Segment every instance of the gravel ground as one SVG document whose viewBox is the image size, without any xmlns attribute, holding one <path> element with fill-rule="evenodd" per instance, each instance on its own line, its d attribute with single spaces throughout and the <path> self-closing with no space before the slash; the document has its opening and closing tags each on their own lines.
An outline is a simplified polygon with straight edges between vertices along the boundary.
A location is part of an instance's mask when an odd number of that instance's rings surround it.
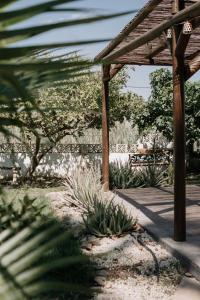
<svg viewBox="0 0 200 300">
<path fill-rule="evenodd" d="M 181 279 L 181 268 L 179 263 L 176 258 L 172 257 L 169 253 L 146 232 L 142 228 L 138 232 L 134 232 L 125 235 L 119 238 L 97 238 L 83 233 L 84 226 L 83 224 L 80 210 L 69 205 L 66 201 L 64 191 L 47 194 L 52 200 L 54 210 L 57 216 L 69 227 L 74 228 L 76 237 L 80 239 L 82 247 L 82 251 L 88 255 L 95 264 L 97 269 L 97 275 L 95 279 L 95 285 L 99 292 L 94 297 L 95 300 L 155 300 L 159 299 L 166 300 L 170 300 L 174 293 Z"/>
</svg>

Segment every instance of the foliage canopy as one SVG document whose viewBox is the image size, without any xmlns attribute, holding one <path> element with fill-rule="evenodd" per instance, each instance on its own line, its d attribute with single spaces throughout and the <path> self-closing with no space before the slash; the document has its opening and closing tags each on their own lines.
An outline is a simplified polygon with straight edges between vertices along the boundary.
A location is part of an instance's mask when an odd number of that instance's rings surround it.
<svg viewBox="0 0 200 300">
<path fill-rule="evenodd" d="M 152 126 L 156 127 L 158 131 L 162 132 L 165 137 L 169 140 L 172 140 L 173 136 L 173 96 L 172 73 L 167 69 L 160 69 L 150 74 L 151 95 L 146 105 L 145 111 L 143 113 L 140 120 L 139 119 L 138 124 L 141 130 Z M 200 107 L 200 82 L 192 82 L 188 81 L 185 85 L 185 95 L 186 99 L 185 106 L 186 130 L 186 139 L 188 150 L 192 144 L 193 145 L 194 141 L 200 138 L 200 113 L 199 115 Z"/>
</svg>

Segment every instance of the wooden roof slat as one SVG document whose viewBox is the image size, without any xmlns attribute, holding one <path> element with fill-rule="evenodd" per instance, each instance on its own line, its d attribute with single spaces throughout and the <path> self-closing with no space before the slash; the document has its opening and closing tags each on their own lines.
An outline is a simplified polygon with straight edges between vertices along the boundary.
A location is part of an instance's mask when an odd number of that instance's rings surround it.
<svg viewBox="0 0 200 300">
<path fill-rule="evenodd" d="M 187 65 L 192 58 L 190 57 L 200 49 L 200 0 L 196 1 L 189 0 L 185 2 L 186 9 L 177 14 L 173 14 L 172 4 L 172 0 L 153 1 L 151 0 L 134 18 L 125 28 L 95 59 L 96 62 L 102 61 L 105 65 L 106 63 L 148 65 L 172 65 L 172 61 L 171 44 L 172 40 L 166 39 L 166 32 L 168 28 L 175 26 L 188 20 L 192 22 L 193 30 L 190 37 L 182 35 L 182 37 L 178 43 L 183 46 L 180 48 L 180 52 L 185 50 L 185 60 Z M 159 32 L 155 30 L 159 27 Z M 149 33 L 154 34 L 149 37 Z M 126 48 L 131 45 L 130 49 Z M 185 45 L 182 44 L 184 40 Z M 152 10 L 152 5 L 154 6 Z"/>
<path fill-rule="evenodd" d="M 131 42 L 107 56 L 103 58 L 103 62 L 106 63 L 111 62 L 123 55 L 149 42 L 154 39 L 160 35 L 166 30 L 174 25 L 182 22 L 189 18 L 199 17 L 200 15 L 200 1 L 196 2 L 198 3 L 193 4 L 186 8 L 182 10 L 169 19 L 169 20 L 165 21 L 154 28 L 150 30 Z"/>
<path fill-rule="evenodd" d="M 98 61 L 102 58 L 110 53 L 124 38 L 126 36 L 139 25 L 144 18 L 149 15 L 149 13 L 153 11 L 153 10 L 158 4 L 162 2 L 162 0 L 151 0 L 136 16 L 124 29 L 117 37 L 117 38 L 112 41 L 111 42 L 105 49 L 96 56 L 95 60 Z"/>
<path fill-rule="evenodd" d="M 157 55 L 164 50 L 167 46 L 167 41 L 161 40 L 157 45 L 156 47 L 152 47 L 152 48 L 151 52 L 147 55 L 146 54 L 146 58 L 152 58 Z"/>
</svg>

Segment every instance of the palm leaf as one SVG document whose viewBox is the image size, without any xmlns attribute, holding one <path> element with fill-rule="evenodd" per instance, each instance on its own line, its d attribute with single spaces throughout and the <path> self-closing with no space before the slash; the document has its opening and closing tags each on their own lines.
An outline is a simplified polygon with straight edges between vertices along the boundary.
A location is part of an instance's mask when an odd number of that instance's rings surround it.
<svg viewBox="0 0 200 300">
<path fill-rule="evenodd" d="M 6 72 L 12 80 L 17 82 L 14 77 L 18 78 L 18 90 L 16 96 L 19 96 L 19 87 L 24 87 L 25 80 L 28 88 L 24 93 L 27 99 L 27 93 L 33 88 L 34 84 L 40 82 L 40 85 L 48 80 L 52 82 L 57 80 L 62 81 L 68 72 L 68 77 L 78 76 L 78 73 L 83 71 L 84 67 L 87 69 L 89 65 L 87 62 L 80 62 L 71 61 L 71 64 L 66 61 L 66 58 L 50 58 L 41 60 L 41 57 L 38 57 L 39 51 L 58 49 L 71 46 L 105 41 L 104 39 L 77 41 L 44 45 L 36 45 L 28 47 L 5 48 L 6 44 L 19 40 L 34 36 L 54 29 L 68 26 L 81 25 L 91 23 L 125 15 L 132 12 L 125 12 L 114 14 L 100 15 L 74 20 L 64 20 L 66 21 L 56 23 L 9 30 L 9 25 L 15 23 L 19 23 L 31 17 L 40 15 L 42 13 L 55 11 L 59 12 L 68 11 L 89 11 L 82 8 L 60 8 L 59 5 L 75 2 L 78 0 L 54 0 L 25 7 L 21 9 L 9 10 L 0 12 L 0 43 L 2 46 L 0 50 L 0 67 L 1 77 L 3 77 Z M 18 2 L 18 0 L 12 1 L 1 1 L 0 8 L 3 9 L 8 5 Z M 73 63 L 75 68 L 79 64 L 80 69 L 72 69 Z M 20 97 L 24 98 L 24 94 L 20 92 Z M 58 75 L 61 70 L 62 76 Z M 22 62 L 19 58 L 23 58 Z"/>
<path fill-rule="evenodd" d="M 0 40 L 2 40 L 3 44 L 10 43 L 14 41 L 26 39 L 51 30 L 58 29 L 64 27 L 81 25 L 93 23 L 99 21 L 101 21 L 116 18 L 114 17 L 119 17 L 124 16 L 128 14 L 133 13 L 133 11 L 125 11 L 127 12 L 113 14 L 103 15 L 97 15 L 93 17 L 83 18 L 72 20 L 43 25 L 31 27 L 28 27 L 20 29 L 6 30 L 0 31 Z"/>
<path fill-rule="evenodd" d="M 31 46 L 21 47 L 4 48 L 0 48 L 0 59 L 2 60 L 6 60 L 21 57 L 29 55 L 33 55 L 36 51 L 42 51 L 51 49 L 55 49 L 76 46 L 80 46 L 84 45 L 93 44 L 99 43 L 106 42 L 110 41 L 110 39 L 96 39 L 92 40 L 82 40 L 69 42 L 63 43 L 46 44 L 40 45 Z"/>
<path fill-rule="evenodd" d="M 23 21 L 41 13 L 54 11 L 55 8 L 54 7 L 58 5 L 69 3 L 76 1 L 77 0 L 53 0 L 55 1 L 50 1 L 36 5 L 34 5 L 24 8 L 16 10 L 8 11 L 4 12 L 6 11 L 0 13 L 0 21 L 1 19 L 2 26 L 7 26 L 12 25 L 21 21 Z M 81 11 L 81 8 L 80 10 L 77 11 Z M 70 12 L 70 7 L 69 10 Z"/>
<path fill-rule="evenodd" d="M 35 45 L 27 47 L 20 46 L 12 48 L 6 45 L 39 35 L 48 31 L 65 27 L 89 24 L 122 16 L 132 13 L 131 11 L 109 14 L 103 14 L 99 15 L 94 13 L 92 9 L 79 8 L 73 7 L 61 7 L 59 5 L 75 3 L 79 0 L 54 0 L 42 1 L 37 4 L 31 5 L 27 5 L 21 9 L 12 9 L 12 4 L 18 3 L 20 0 L 1 0 L 0 7 L 0 90 L 1 92 L 0 101 L 7 101 L 8 105 L 2 111 L 10 113 L 15 110 L 17 106 L 12 104 L 10 100 L 20 97 L 26 101 L 32 101 L 32 108 L 39 108 L 33 102 L 32 92 L 37 88 L 49 85 L 61 84 L 65 80 L 74 81 L 88 72 L 88 68 L 92 65 L 90 63 L 80 59 L 75 59 L 66 56 L 62 57 L 50 55 L 50 51 L 54 51 L 61 48 L 107 41 L 107 39 L 85 40 L 60 43 L 55 43 L 44 45 Z M 23 27 L 16 29 L 9 29 L 9 25 L 19 24 L 23 21 L 28 20 L 33 17 L 39 16 L 44 13 L 55 12 L 74 12 L 89 13 L 92 15 L 78 19 L 66 20 L 49 24 L 39 25 L 41 26 L 33 25 L 30 27 Z M 0 126 L 0 131 L 6 132 L 5 125 L 12 123 L 17 124 L 15 120 L 11 120 L 10 123 L 6 119 L 2 119 L 2 123 Z M 6 8 L 10 5 L 9 10 Z"/>
<path fill-rule="evenodd" d="M 17 300 L 15 299 L 23 300 L 32 299 L 32 297 L 38 297 L 53 291 L 77 292 L 81 289 L 82 293 L 88 293 L 88 288 L 71 283 L 66 283 L 55 279 L 48 280 L 46 275 L 53 270 L 61 269 L 65 268 L 67 270 L 73 263 L 73 266 L 84 262 L 86 258 L 80 255 L 68 256 L 69 257 L 62 256 L 58 258 L 49 257 L 49 260 L 42 262 L 42 258 L 48 253 L 63 243 L 69 241 L 71 234 L 68 232 L 63 232 L 58 224 L 40 225 L 34 223 L 13 236 L 13 231 L 9 229 L 1 232 L 0 237 L 1 242 L 0 251 L 0 299 L 5 300 Z"/>
<path fill-rule="evenodd" d="M 20 1 L 18 0 L 1 0 L 0 5 L 0 9 L 3 9 L 11 4 Z"/>
</svg>

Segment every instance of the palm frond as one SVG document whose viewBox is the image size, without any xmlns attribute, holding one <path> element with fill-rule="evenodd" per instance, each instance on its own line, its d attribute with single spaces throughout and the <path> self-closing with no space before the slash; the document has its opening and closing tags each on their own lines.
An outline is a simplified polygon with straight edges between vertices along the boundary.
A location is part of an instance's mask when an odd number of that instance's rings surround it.
<svg viewBox="0 0 200 300">
<path fill-rule="evenodd" d="M 68 47 L 79 46 L 93 44 L 107 42 L 111 40 L 109 39 L 95 39 L 91 40 L 84 40 L 74 41 L 63 43 L 59 43 L 47 44 L 31 46 L 21 47 L 4 48 L 0 48 L 0 59 L 2 60 L 6 60 L 25 56 L 30 55 L 35 55 L 33 54 L 37 52 L 35 51 L 41 51 L 53 49 L 60 49 Z"/>
<path fill-rule="evenodd" d="M 9 11 L 5 11 L 0 13 L 0 19 L 3 27 L 4 26 L 9 26 L 24 20 L 28 19 L 36 15 L 46 12 L 50 12 L 54 11 L 55 7 L 58 5 L 69 3 L 76 1 L 77 0 L 53 0 L 55 1 L 50 1 L 36 5 L 32 5 L 21 9 L 17 9 Z M 66 10 L 68 10 L 67 7 Z"/>
<path fill-rule="evenodd" d="M 48 31 L 71 26 L 83 25 L 105 20 L 112 19 L 117 17 L 121 17 L 131 13 L 133 13 L 133 11 L 125 11 L 127 12 L 113 14 L 103 15 L 97 15 L 93 17 L 82 18 L 71 20 L 60 22 L 55 23 L 36 26 L 32 27 L 34 26 L 18 29 L 8 30 L 4 30 L 0 31 L 0 39 L 4 45 L 7 44 L 12 43 L 15 41 L 17 41 L 29 38 L 43 33 Z"/>
<path fill-rule="evenodd" d="M 7 6 L 12 5 L 10 4 L 20 1 L 18 0 L 1 0 L 0 4 L 0 8 L 1 10 L 6 8 Z"/>
<path fill-rule="evenodd" d="M 73 72 L 69 69 L 72 65 L 77 66 L 77 62 L 73 61 L 71 65 L 66 65 L 66 59 L 60 59 L 51 56 L 50 58 L 41 60 L 39 51 L 49 50 L 49 51 L 68 47 L 107 41 L 107 39 L 84 40 L 44 45 L 35 45 L 27 47 L 9 48 L 5 46 L 10 43 L 28 38 L 58 28 L 78 25 L 82 25 L 122 16 L 131 13 L 130 11 L 122 12 L 114 14 L 96 15 L 84 18 L 71 20 L 65 20 L 62 22 L 41 25 L 39 26 L 23 27 L 19 29 L 9 29 L 9 25 L 29 19 L 34 16 L 38 16 L 42 13 L 51 12 L 76 11 L 78 10 L 82 12 L 91 11 L 90 9 L 71 7 L 60 7 L 61 4 L 76 3 L 78 0 L 54 0 L 34 5 L 28 5 L 21 9 L 10 10 L 4 10 L 0 12 L 0 46 L 0 57 L 1 65 L 0 67 L 1 77 L 3 77 L 6 70 L 6 76 L 9 72 L 9 78 L 16 76 L 19 82 L 22 78 L 26 77 L 26 81 L 32 77 L 35 79 L 30 81 L 33 83 L 23 86 L 24 78 L 21 85 L 25 90 L 25 86 L 32 87 L 34 82 L 39 82 L 44 83 L 49 80 L 52 82 L 57 79 L 56 76 L 58 76 L 60 82 L 63 77 L 59 75 L 58 69 L 63 75 L 68 73 L 68 77 L 77 76 L 78 72 Z M 19 1 L 18 0 L 12 1 L 1 1 L 0 8 L 4 9 L 9 5 Z M 84 64 L 87 70 L 88 64 L 79 62 L 80 67 L 79 71 L 83 71 Z M 26 94 L 32 90 L 27 89 Z M 17 91 L 16 96 L 20 95 Z M 45 73 L 48 69 L 48 75 Z M 33 56 L 35 58 L 33 64 Z M 23 98 L 22 92 L 20 96 Z"/>
<path fill-rule="evenodd" d="M 32 94 L 39 87 L 50 85 L 61 84 L 63 80 L 75 80 L 88 73 L 88 69 L 92 64 L 80 58 L 74 59 L 73 55 L 57 56 L 51 52 L 62 48 L 107 41 L 107 39 L 100 39 L 64 42 L 65 43 L 53 43 L 41 45 L 34 45 L 26 47 L 22 46 L 14 47 L 10 47 L 11 44 L 27 39 L 52 30 L 61 28 L 89 24 L 122 16 L 132 13 L 136 11 L 127 11 L 109 14 L 99 14 L 92 9 L 81 8 L 74 5 L 70 7 L 59 5 L 76 4 L 77 0 L 56 0 L 38 1 L 38 3 L 33 5 L 27 4 L 21 9 L 12 9 L 12 4 L 18 4 L 19 0 L 2 0 L 0 4 L 0 89 L 1 93 L 0 97 L 0 101 L 7 101 L 8 104 L 6 108 L 7 112 L 11 113 L 12 109 L 15 110 L 16 106 L 9 101 L 18 98 L 34 102 Z M 51 12 L 61 13 L 66 11 L 66 19 L 61 22 L 53 22 L 52 24 L 34 25 L 27 27 L 22 22 L 45 13 L 53 13 Z M 70 12 L 77 12 L 86 13 L 85 17 L 67 20 Z M 4 119 L 0 127 L 0 131 L 5 131 L 5 127 L 9 120 Z M 18 24 L 18 27 L 10 29 L 10 25 Z M 32 103 L 33 108 L 38 108 L 36 104 Z"/>
<path fill-rule="evenodd" d="M 49 279 L 47 275 L 53 270 L 56 270 L 65 268 L 66 270 L 72 266 L 83 264 L 87 259 L 83 256 L 79 255 L 69 256 L 61 256 L 58 258 L 51 256 L 48 254 L 64 243 L 70 242 L 70 238 L 71 234 L 68 232 L 63 232 L 58 224 L 39 225 L 34 223 L 14 235 L 12 231 L 8 229 L 0 233 L 1 246 L 0 247 L 0 298 L 3 300 L 17 300 L 15 299 L 26 300 L 43 296 L 51 291 L 68 292 L 68 294 L 74 292 L 78 294 L 81 288 L 82 293 L 89 293 L 88 288 L 84 288 L 84 286 L 79 285 L 54 279 Z M 44 259 L 45 255 L 50 258 L 46 261 Z"/>
</svg>

